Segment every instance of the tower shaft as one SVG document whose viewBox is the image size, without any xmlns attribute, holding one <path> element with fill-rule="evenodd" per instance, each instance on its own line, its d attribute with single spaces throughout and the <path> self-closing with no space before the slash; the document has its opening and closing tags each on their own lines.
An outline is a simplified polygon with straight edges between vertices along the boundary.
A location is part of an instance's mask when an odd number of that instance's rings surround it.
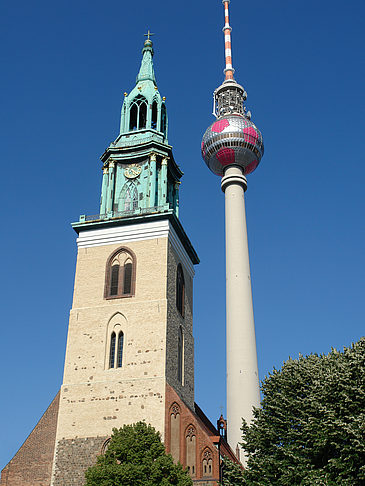
<svg viewBox="0 0 365 486">
<path fill-rule="evenodd" d="M 231 447 L 235 452 L 242 439 L 240 430 L 243 417 L 248 423 L 253 419 L 252 406 L 259 407 L 260 397 L 256 345 L 249 258 L 244 196 L 247 186 L 247 182 L 240 167 L 230 166 L 225 171 L 221 186 L 225 194 L 226 248 L 226 301 L 227 341 L 227 413 L 228 441 Z"/>
</svg>

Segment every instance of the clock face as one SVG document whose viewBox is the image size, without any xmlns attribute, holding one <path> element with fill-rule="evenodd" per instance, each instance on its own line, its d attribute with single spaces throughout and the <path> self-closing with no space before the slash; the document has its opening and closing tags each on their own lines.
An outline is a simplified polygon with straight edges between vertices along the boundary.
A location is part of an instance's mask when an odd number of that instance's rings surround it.
<svg viewBox="0 0 365 486">
<path fill-rule="evenodd" d="M 142 170 L 141 166 L 140 166 L 136 164 L 133 164 L 125 168 L 124 173 L 125 177 L 130 178 L 130 179 L 135 178 L 139 176 Z"/>
</svg>

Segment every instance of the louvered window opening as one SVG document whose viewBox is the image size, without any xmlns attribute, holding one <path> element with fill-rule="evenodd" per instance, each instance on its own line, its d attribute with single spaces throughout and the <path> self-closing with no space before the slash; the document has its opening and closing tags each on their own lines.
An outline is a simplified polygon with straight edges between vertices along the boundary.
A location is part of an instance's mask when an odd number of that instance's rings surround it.
<svg viewBox="0 0 365 486">
<path fill-rule="evenodd" d="M 110 285 L 110 289 L 109 296 L 113 297 L 127 295 L 132 295 L 132 285 L 133 267 L 133 263 L 128 262 L 121 266 L 119 264 L 115 264 L 111 266 Z"/>
<path fill-rule="evenodd" d="M 117 265 L 113 265 L 111 269 L 111 275 L 110 294 L 111 296 L 115 296 L 118 295 L 119 279 L 119 273 L 120 267 L 118 263 Z"/>
</svg>

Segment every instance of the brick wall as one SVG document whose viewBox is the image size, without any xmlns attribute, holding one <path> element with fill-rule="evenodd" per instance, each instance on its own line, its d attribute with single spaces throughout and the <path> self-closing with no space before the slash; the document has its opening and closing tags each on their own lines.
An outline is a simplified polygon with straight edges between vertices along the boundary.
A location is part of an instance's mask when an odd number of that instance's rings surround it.
<svg viewBox="0 0 365 486">
<path fill-rule="evenodd" d="M 0 486 L 50 486 L 55 442 L 57 421 L 59 402 L 59 392 L 38 423 L 14 457 L 1 472 Z"/>
<path fill-rule="evenodd" d="M 170 425 L 171 407 L 177 406 L 180 414 L 180 443 L 179 460 L 185 468 L 187 465 L 187 458 L 185 442 L 187 429 L 191 426 L 194 428 L 194 433 L 196 436 L 196 449 L 195 453 L 196 473 L 193 479 L 194 485 L 205 486 L 217 486 L 219 479 L 220 458 L 216 445 L 221 444 L 221 440 L 216 429 L 204 415 L 202 411 L 198 409 L 200 416 L 186 405 L 171 386 L 166 385 L 166 400 L 165 443 L 166 451 L 171 453 L 171 436 Z M 202 461 L 204 452 L 208 450 L 211 452 L 212 461 L 212 473 L 210 478 L 203 477 Z M 227 455 L 231 455 L 224 450 L 220 450 Z"/>
</svg>

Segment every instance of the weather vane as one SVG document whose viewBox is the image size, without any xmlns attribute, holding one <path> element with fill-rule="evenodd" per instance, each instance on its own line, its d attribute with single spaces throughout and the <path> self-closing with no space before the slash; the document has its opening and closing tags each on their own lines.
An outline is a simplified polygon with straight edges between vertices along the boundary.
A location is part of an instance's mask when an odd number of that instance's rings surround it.
<svg viewBox="0 0 365 486">
<path fill-rule="evenodd" d="M 147 37 L 147 40 L 150 40 L 150 36 L 155 35 L 155 34 L 150 32 L 150 31 L 149 29 L 147 34 L 145 34 L 143 35 Z"/>
</svg>

